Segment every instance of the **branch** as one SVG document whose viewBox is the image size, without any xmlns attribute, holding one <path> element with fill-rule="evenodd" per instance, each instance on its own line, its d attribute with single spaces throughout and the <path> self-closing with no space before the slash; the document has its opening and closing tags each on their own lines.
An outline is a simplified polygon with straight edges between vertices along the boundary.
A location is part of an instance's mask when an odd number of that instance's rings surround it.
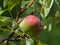
<svg viewBox="0 0 60 45">
<path fill-rule="evenodd" d="M 6 40 L 0 40 L 0 44 L 5 41 Z"/>
<path fill-rule="evenodd" d="M 18 12 L 18 16 L 17 14 L 16 18 L 17 22 L 19 18 L 22 13 L 26 10 L 33 4 L 34 0 L 31 0 L 29 4 Z"/>
<path fill-rule="evenodd" d="M 14 22 L 14 23 L 16 27 L 13 27 L 12 29 L 13 31 L 9 34 L 8 38 L 14 37 L 12 36 L 15 34 L 15 30 L 18 29 L 19 26 L 18 26 L 17 22 Z"/>
<path fill-rule="evenodd" d="M 30 37 L 26 35 L 26 34 L 20 36 L 19 34 L 17 37 L 13 38 L 8 38 L 1 40 L 0 39 L 0 44 L 4 42 L 6 42 L 6 43 L 10 41 L 19 41 L 26 38 L 25 37 L 29 38 L 27 37 Z"/>
<path fill-rule="evenodd" d="M 0 44 L 4 42 L 5 41 L 17 41 L 22 39 L 20 38 L 25 38 L 27 36 L 25 35 L 17 37 L 19 36 L 15 37 L 17 38 L 12 38 L 12 36 L 16 33 L 14 31 L 19 27 L 15 27 L 17 28 L 13 29 L 13 32 L 9 35 L 7 39 L 0 40 Z M 24 8 L 20 10 L 19 11 L 16 17 L 16 21 L 18 21 L 19 18 L 22 13 L 26 10 L 33 4 L 34 0 L 31 0 L 29 4 Z M 21 5 L 21 3 L 18 4 Z"/>
</svg>

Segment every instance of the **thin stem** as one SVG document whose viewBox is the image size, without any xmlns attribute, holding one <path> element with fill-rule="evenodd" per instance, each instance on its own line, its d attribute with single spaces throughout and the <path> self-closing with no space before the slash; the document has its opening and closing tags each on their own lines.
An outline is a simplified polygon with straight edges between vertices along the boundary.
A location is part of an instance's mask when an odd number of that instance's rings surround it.
<svg viewBox="0 0 60 45">
<path fill-rule="evenodd" d="M 34 0 L 31 0 L 29 4 L 27 6 L 20 10 L 16 18 L 17 22 L 19 18 L 22 13 L 26 10 L 33 4 Z"/>
<path fill-rule="evenodd" d="M 22 0 L 19 0 L 18 4 L 18 8 L 19 8 L 17 13 L 16 20 L 17 22 L 18 20 L 19 11 L 21 11 L 21 6 Z"/>
</svg>

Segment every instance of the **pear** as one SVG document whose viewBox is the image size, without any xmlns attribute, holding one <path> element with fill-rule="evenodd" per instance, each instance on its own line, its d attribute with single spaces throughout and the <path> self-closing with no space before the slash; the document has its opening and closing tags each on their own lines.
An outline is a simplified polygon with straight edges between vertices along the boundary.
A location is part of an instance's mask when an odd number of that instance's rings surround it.
<svg viewBox="0 0 60 45">
<path fill-rule="evenodd" d="M 33 15 L 29 15 L 27 16 L 23 19 L 19 25 L 19 26 L 21 30 L 22 31 L 29 35 L 34 37 L 35 36 L 36 36 L 40 33 L 43 28 L 43 25 L 40 19 L 37 17 Z"/>
</svg>

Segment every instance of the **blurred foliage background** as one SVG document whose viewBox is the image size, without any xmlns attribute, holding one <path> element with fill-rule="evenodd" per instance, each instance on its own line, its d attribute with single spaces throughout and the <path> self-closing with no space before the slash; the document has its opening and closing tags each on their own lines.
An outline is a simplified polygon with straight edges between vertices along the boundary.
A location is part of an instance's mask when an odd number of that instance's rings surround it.
<svg viewBox="0 0 60 45">
<path fill-rule="evenodd" d="M 14 25 L 16 24 L 12 22 L 16 21 L 17 18 L 16 18 L 18 14 L 21 16 L 18 16 L 22 18 L 23 18 L 28 15 L 31 14 L 35 15 L 42 20 L 42 21 L 44 25 L 43 31 L 40 33 L 39 40 L 36 41 L 38 41 L 37 45 L 60 45 L 60 0 L 0 0 L 0 40 L 2 40 L 8 38 L 9 35 L 12 31 L 11 27 L 12 29 L 12 27 L 15 28 Z M 7 45 L 25 45 L 25 44 L 25 40 L 20 40 L 22 41 L 9 41 L 9 44 Z M 15 30 L 15 35 L 12 37 L 15 37 L 21 33 L 21 31 L 20 33 L 18 29 L 16 32 Z M 19 11 L 22 11 L 20 10 L 23 9 L 21 10 L 25 9 L 23 10 L 25 11 L 20 12 L 20 15 L 19 13 Z M 3 41 L 5 42 L 0 44 L 1 45 L 5 45 L 3 44 L 7 41 Z M 30 45 L 28 44 L 26 44 L 26 45 Z M 31 45 L 33 45 L 32 43 Z M 33 4 L 30 4 L 31 3 Z"/>
</svg>

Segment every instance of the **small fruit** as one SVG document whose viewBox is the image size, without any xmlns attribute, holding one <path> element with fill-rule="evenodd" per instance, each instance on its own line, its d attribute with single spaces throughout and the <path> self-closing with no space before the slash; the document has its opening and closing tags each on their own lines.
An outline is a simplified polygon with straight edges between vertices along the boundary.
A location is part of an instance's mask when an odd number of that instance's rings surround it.
<svg viewBox="0 0 60 45">
<path fill-rule="evenodd" d="M 41 20 L 37 17 L 33 15 L 28 15 L 30 16 L 25 17 L 19 25 L 20 29 L 24 32 L 31 36 L 36 36 L 40 33 L 43 28 L 43 26 Z"/>
</svg>

